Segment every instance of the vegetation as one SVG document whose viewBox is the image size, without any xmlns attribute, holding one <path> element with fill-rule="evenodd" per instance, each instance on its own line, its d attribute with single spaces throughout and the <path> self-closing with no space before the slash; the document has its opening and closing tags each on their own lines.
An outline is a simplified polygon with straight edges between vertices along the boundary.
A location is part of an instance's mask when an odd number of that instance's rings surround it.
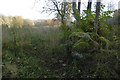
<svg viewBox="0 0 120 80">
<path fill-rule="evenodd" d="M 20 19 L 22 18 L 17 19 L 13 19 L 13 22 L 11 22 L 11 27 L 9 28 L 7 24 L 2 24 L 2 42 L 3 70 L 3 78 L 119 78 L 120 74 L 119 66 L 120 62 L 119 55 L 120 57 L 120 46 L 119 48 L 120 42 L 120 26 L 117 24 L 110 24 L 104 21 L 113 16 L 109 15 L 113 12 L 111 11 L 103 11 L 104 5 L 99 5 L 101 12 L 96 10 L 96 12 L 92 11 L 88 8 L 88 10 L 84 10 L 84 13 L 82 14 L 79 13 L 79 11 L 77 8 L 78 11 L 75 12 L 74 16 L 77 16 L 75 21 L 70 23 L 70 26 L 65 23 L 57 27 L 50 26 L 50 27 L 41 26 L 37 27 L 30 27 L 27 25 L 20 25 L 24 22 Z M 96 24 L 96 18 L 97 12 L 100 15 L 98 16 L 97 17 L 98 20 Z M 17 27 L 19 26 L 28 26 L 26 27 Z M 89 7 L 91 5 L 93 3 L 89 3 Z M 84 14 L 85 14 L 89 14 L 85 16 Z"/>
</svg>

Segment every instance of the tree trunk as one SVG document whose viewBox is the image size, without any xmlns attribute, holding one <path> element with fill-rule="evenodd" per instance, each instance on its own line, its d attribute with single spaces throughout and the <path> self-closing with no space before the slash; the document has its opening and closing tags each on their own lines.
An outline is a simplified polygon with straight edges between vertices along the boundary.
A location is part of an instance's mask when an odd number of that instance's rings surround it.
<svg viewBox="0 0 120 80">
<path fill-rule="evenodd" d="M 80 10 L 81 6 L 80 8 L 81 4 L 81 0 L 78 0 L 78 11 L 80 14 Z"/>
<path fill-rule="evenodd" d="M 64 6 L 63 9 L 64 7 L 63 13 L 65 17 L 66 11 L 66 2 L 64 2 Z"/>
<path fill-rule="evenodd" d="M 100 10 L 101 0 L 97 0 L 96 9 L 96 14 L 94 24 L 94 29 L 97 34 L 98 26 L 98 21 L 99 23 L 98 19 L 99 21 Z M 98 3 L 98 1 L 99 1 L 99 2 Z"/>
<path fill-rule="evenodd" d="M 66 0 L 64 0 L 63 5 L 64 5 L 63 8 L 63 14 L 62 12 L 63 18 L 62 23 L 65 24 L 66 22 L 65 23 L 66 13 L 66 8 L 67 4 L 66 6 Z"/>
<path fill-rule="evenodd" d="M 73 14 L 75 19 L 76 19 L 76 15 L 75 17 L 76 13 L 76 0 L 73 0 L 72 5 Z"/>
<path fill-rule="evenodd" d="M 88 4 L 87 9 L 88 10 L 91 12 L 92 0 L 88 0 Z"/>
</svg>

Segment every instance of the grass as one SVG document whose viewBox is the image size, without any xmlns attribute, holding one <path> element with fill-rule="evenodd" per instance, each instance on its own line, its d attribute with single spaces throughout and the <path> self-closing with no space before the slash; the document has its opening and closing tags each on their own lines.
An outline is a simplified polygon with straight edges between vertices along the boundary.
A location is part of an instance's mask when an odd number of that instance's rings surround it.
<svg viewBox="0 0 120 80">
<path fill-rule="evenodd" d="M 47 69 L 45 69 L 45 67 L 50 66 L 52 62 L 51 63 L 52 58 L 54 62 L 57 61 L 53 59 L 51 54 L 54 54 L 55 48 L 59 46 L 60 34 L 61 36 L 59 29 L 57 28 L 52 27 L 48 27 L 30 28 L 11 28 L 3 27 L 2 29 L 3 43 L 2 41 L 3 47 L 2 45 L 3 53 L 3 65 L 4 63 L 3 70 L 3 76 L 6 77 L 25 77 L 29 78 L 44 77 L 44 76 L 47 77 L 44 74 L 50 75 L 51 72 Z"/>
<path fill-rule="evenodd" d="M 83 77 L 97 77 L 96 75 L 103 77 L 107 77 L 112 75 L 112 77 L 118 77 L 119 72 L 120 71 L 116 68 L 119 68 L 118 64 L 116 64 L 116 56 L 117 54 L 119 60 L 119 40 L 120 42 L 119 35 L 119 28 L 118 26 L 114 26 L 117 28 L 114 28 L 113 32 L 117 32 L 113 34 L 116 36 L 116 41 L 113 41 L 111 44 L 116 46 L 112 46 L 111 49 L 117 50 L 114 52 L 103 53 L 104 51 L 100 54 L 97 54 L 97 56 L 95 56 L 87 54 L 88 56 L 88 58 L 80 60 L 72 59 L 70 62 L 67 54 L 69 54 L 68 53 L 65 46 L 63 38 L 64 36 L 63 31 L 62 33 L 59 29 L 59 27 L 46 27 L 28 28 L 30 27 L 22 28 L 11 28 L 3 27 L 2 30 L 2 46 L 3 72 L 3 77 L 14 78 L 14 77 L 23 78 L 54 78 L 52 77 L 59 78 L 65 78 Z M 96 63 L 90 63 L 90 61 L 95 57 L 97 58 L 95 62 L 100 59 L 101 60 L 107 62 L 111 62 L 110 64 L 115 63 L 112 65 L 104 64 L 104 62 L 100 65 L 97 67 Z M 95 72 L 95 69 L 97 73 L 93 73 Z M 116 71 L 114 70 L 118 70 L 118 71 L 114 72 Z M 117 75 L 116 73 L 116 72 L 118 73 Z"/>
</svg>

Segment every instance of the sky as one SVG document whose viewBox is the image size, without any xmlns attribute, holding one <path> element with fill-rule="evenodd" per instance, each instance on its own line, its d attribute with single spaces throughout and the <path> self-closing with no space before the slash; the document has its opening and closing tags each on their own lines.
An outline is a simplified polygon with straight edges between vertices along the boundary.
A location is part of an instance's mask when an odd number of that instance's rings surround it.
<svg viewBox="0 0 120 80">
<path fill-rule="evenodd" d="M 26 19 L 34 19 L 32 20 L 41 19 L 50 19 L 54 18 L 54 14 L 49 15 L 46 13 L 41 13 L 43 9 L 42 8 L 44 5 L 45 7 L 45 0 L 40 0 L 40 1 L 39 5 L 38 4 L 36 8 L 34 5 L 35 0 L 0 0 L 0 15 L 11 16 L 21 16 Z M 118 8 L 118 1 L 120 1 L 120 0 L 113 0 L 115 1 L 111 0 L 109 0 L 109 2 L 112 1 L 113 4 L 115 4 L 115 9 Z M 102 0 L 102 2 L 107 4 L 108 2 L 108 0 Z M 83 5 L 82 3 L 82 8 L 86 6 L 87 5 Z M 86 2 L 89 0 L 84 0 L 84 2 Z M 39 6 L 39 8 L 37 7 Z"/>
</svg>

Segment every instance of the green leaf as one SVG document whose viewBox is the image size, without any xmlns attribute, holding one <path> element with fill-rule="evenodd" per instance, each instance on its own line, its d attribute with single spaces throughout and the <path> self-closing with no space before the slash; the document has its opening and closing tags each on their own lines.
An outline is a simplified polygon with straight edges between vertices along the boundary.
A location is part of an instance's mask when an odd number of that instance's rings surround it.
<svg viewBox="0 0 120 80">
<path fill-rule="evenodd" d="M 73 37 L 74 36 L 79 37 L 84 39 L 88 39 L 91 40 L 91 38 L 89 34 L 84 32 L 74 32 L 68 37 Z"/>
<path fill-rule="evenodd" d="M 73 48 L 77 48 L 88 47 L 89 45 L 89 43 L 85 41 L 81 40 L 78 40 L 73 46 Z"/>
<path fill-rule="evenodd" d="M 102 36 L 98 38 L 100 39 L 99 40 L 104 43 L 105 43 L 106 47 L 109 47 L 110 43 L 110 41 L 104 37 Z"/>
</svg>

